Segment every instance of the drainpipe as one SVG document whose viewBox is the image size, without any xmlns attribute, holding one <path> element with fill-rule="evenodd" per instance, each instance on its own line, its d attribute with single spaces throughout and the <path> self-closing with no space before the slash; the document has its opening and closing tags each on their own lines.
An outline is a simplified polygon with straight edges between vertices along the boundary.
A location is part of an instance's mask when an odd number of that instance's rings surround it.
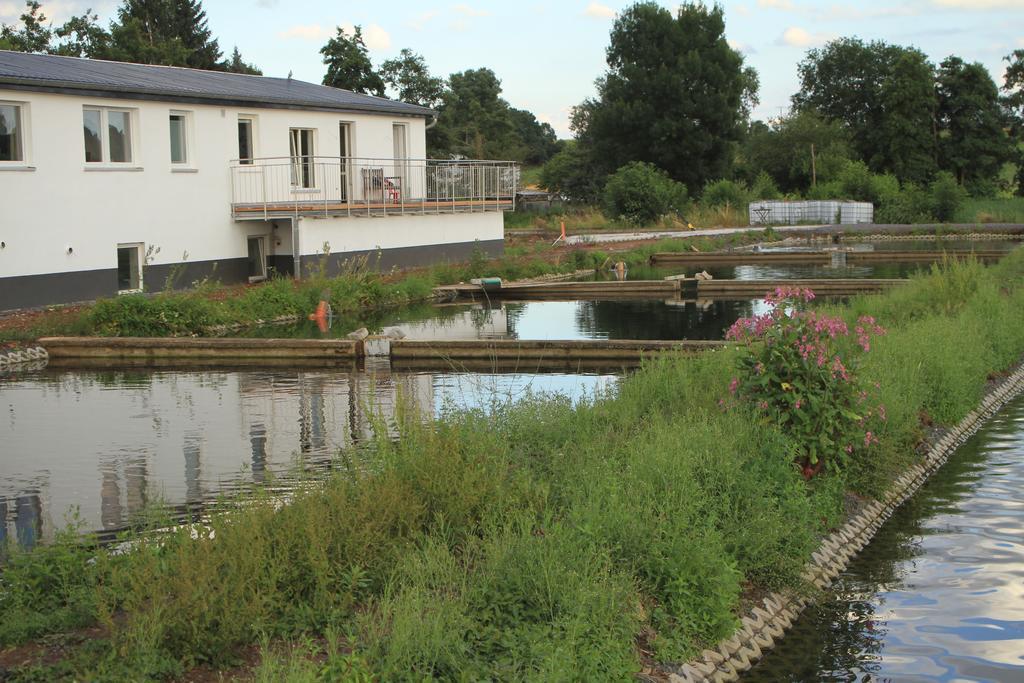
<svg viewBox="0 0 1024 683">
<path fill-rule="evenodd" d="M 438 122 L 438 116 L 436 113 L 431 116 L 431 121 L 425 126 L 425 130 L 428 130 L 434 127 Z"/>
<path fill-rule="evenodd" d="M 293 257 L 293 279 L 301 279 L 301 256 L 299 234 L 299 223 L 300 219 L 297 215 L 289 218 L 291 226 L 291 238 Z"/>
</svg>

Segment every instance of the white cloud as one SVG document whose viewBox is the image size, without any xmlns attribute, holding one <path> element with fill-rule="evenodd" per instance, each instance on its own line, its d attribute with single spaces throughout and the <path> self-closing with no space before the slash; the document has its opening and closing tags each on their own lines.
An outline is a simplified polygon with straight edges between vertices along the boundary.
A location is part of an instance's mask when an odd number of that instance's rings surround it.
<svg viewBox="0 0 1024 683">
<path fill-rule="evenodd" d="M 741 4 L 734 7 L 734 12 L 739 16 L 745 17 L 750 15 L 751 11 L 749 5 Z"/>
<path fill-rule="evenodd" d="M 480 17 L 489 16 L 490 12 L 476 8 L 466 4 L 459 4 L 452 7 L 454 12 L 470 17 Z"/>
<path fill-rule="evenodd" d="M 803 48 L 819 46 L 837 37 L 834 33 L 812 33 L 800 27 L 792 26 L 785 30 L 778 40 L 778 43 L 784 45 Z"/>
<path fill-rule="evenodd" d="M 793 4 L 792 0 L 757 0 L 757 5 L 762 8 L 778 9 L 784 11 L 797 11 L 797 7 Z"/>
<path fill-rule="evenodd" d="M 278 34 L 281 39 L 295 39 L 313 42 L 322 42 L 336 35 L 336 29 L 323 26 L 319 24 L 293 25 Z M 367 48 L 371 50 L 388 50 L 391 45 L 390 34 L 377 24 L 370 24 L 362 27 L 362 37 Z M 355 25 L 349 22 L 343 22 L 338 25 L 349 36 L 354 35 Z"/>
<path fill-rule="evenodd" d="M 610 7 L 594 2 L 590 2 L 584 11 L 585 16 L 604 19 L 613 18 L 616 16 L 616 11 Z"/>
<path fill-rule="evenodd" d="M 363 29 L 363 35 L 365 43 L 368 49 L 381 51 L 388 50 L 391 46 L 391 38 L 388 32 L 376 24 L 370 24 Z"/>
<path fill-rule="evenodd" d="M 1004 10 L 1024 10 L 1024 0 L 933 0 L 933 4 L 941 7 L 971 11 Z"/>
<path fill-rule="evenodd" d="M 451 31 L 458 32 L 465 32 L 469 30 L 469 24 L 466 20 L 462 19 L 458 19 L 449 23 L 448 27 Z"/>
</svg>

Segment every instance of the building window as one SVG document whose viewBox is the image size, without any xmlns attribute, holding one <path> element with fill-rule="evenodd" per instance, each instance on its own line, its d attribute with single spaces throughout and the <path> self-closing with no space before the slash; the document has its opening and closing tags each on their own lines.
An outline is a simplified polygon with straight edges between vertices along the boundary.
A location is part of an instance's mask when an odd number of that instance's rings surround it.
<svg viewBox="0 0 1024 683">
<path fill-rule="evenodd" d="M 83 122 L 85 157 L 86 163 L 99 163 L 126 164 L 133 162 L 133 145 L 132 112 L 128 110 L 97 108 L 84 108 L 83 113 Z"/>
<path fill-rule="evenodd" d="M 252 118 L 239 117 L 238 123 L 239 163 L 248 165 L 252 164 L 255 156 L 254 143 L 254 123 Z"/>
<path fill-rule="evenodd" d="M 189 164 L 189 114 L 186 112 L 171 112 L 169 115 L 170 149 L 171 163 L 174 165 L 185 165 Z"/>
<path fill-rule="evenodd" d="M 0 103 L 0 162 L 25 162 L 25 151 L 24 130 L 22 122 L 22 109 L 20 105 Z"/>
<path fill-rule="evenodd" d="M 142 291 L 142 244 L 123 244 L 117 246 L 117 264 L 118 292 Z"/>
<path fill-rule="evenodd" d="M 290 129 L 291 183 L 294 187 L 309 188 L 315 187 L 314 164 L 314 129 Z"/>
</svg>

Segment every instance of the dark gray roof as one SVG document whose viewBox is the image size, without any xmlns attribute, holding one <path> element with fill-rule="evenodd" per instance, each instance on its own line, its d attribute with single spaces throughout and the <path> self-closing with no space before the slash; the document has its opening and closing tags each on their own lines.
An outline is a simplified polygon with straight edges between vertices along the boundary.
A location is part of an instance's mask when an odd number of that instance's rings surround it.
<svg viewBox="0 0 1024 683">
<path fill-rule="evenodd" d="M 292 79 L 248 75 L 174 67 L 137 64 L 48 55 L 32 54 L 0 50 L 0 88 L 4 87 L 141 99 L 151 99 L 234 105 L 254 105 L 263 107 L 376 112 L 415 116 L 431 116 L 434 111 L 419 106 Z"/>
</svg>

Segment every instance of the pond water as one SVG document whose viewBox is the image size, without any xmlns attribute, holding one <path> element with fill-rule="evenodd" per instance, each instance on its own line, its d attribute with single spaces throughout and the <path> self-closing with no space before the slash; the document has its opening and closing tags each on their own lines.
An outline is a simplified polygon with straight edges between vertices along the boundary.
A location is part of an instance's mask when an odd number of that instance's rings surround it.
<svg viewBox="0 0 1024 683">
<path fill-rule="evenodd" d="M 611 388 L 618 378 L 609 374 L 535 374 L 391 373 L 385 367 L 375 372 L 327 370 L 75 371 L 45 370 L 0 378 L 0 539 L 10 534 L 29 546 L 65 526 L 65 514 L 75 505 L 86 530 L 116 530 L 125 527 L 146 505 L 157 501 L 171 507 L 211 500 L 219 494 L 266 481 L 270 474 L 278 477 L 328 466 L 340 448 L 364 441 L 372 435 L 374 417 L 390 424 L 400 402 L 427 415 L 458 407 L 486 408 L 540 392 L 557 392 L 577 400 Z"/>
<path fill-rule="evenodd" d="M 955 454 L 914 497 L 901 506 L 816 606 L 809 607 L 779 645 L 742 679 L 754 681 L 1024 681 L 1024 496 L 1024 397 L 1011 403 Z"/>
</svg>

